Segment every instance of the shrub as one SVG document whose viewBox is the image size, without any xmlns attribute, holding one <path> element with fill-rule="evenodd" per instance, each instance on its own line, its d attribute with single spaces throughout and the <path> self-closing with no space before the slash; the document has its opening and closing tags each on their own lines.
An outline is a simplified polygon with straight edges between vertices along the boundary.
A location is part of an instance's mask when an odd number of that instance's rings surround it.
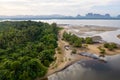
<svg viewBox="0 0 120 80">
<path fill-rule="evenodd" d="M 73 49 L 72 52 L 74 54 L 76 54 L 76 49 Z"/>
<path fill-rule="evenodd" d="M 106 48 L 108 48 L 110 46 L 109 43 L 105 43 L 104 46 Z"/>
<path fill-rule="evenodd" d="M 85 42 L 87 44 L 92 44 L 93 42 L 92 38 L 88 37 L 86 37 Z"/>
<path fill-rule="evenodd" d="M 105 43 L 104 46 L 106 48 L 109 50 L 111 50 L 111 51 L 117 48 L 117 45 L 114 43 Z"/>
<path fill-rule="evenodd" d="M 101 54 L 104 55 L 105 55 L 106 52 L 105 49 L 100 46 L 97 48 L 99 49 Z"/>
</svg>

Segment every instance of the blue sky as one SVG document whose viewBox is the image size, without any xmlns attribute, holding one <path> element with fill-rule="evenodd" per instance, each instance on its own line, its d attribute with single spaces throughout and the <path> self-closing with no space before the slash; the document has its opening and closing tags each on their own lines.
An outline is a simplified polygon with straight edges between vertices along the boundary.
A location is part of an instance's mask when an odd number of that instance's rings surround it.
<svg viewBox="0 0 120 80">
<path fill-rule="evenodd" d="M 104 14 L 109 13 L 113 16 L 115 16 L 119 14 L 120 14 L 120 0 L 0 0 L 0 15 L 47 15 L 54 14 L 71 15 L 75 15 L 79 14 L 84 15 L 89 12 Z"/>
</svg>

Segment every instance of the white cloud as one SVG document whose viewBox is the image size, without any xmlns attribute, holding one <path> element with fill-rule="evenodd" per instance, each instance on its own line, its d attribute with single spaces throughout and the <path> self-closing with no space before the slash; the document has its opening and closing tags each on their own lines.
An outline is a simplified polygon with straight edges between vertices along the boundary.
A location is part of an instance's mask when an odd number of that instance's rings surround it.
<svg viewBox="0 0 120 80">
<path fill-rule="evenodd" d="M 0 15 L 38 15 L 53 14 L 59 14 L 72 15 L 79 14 L 77 13 L 83 14 L 88 12 L 91 11 L 94 6 L 102 6 L 111 4 L 111 2 L 116 2 L 120 0 L 0 0 Z"/>
</svg>

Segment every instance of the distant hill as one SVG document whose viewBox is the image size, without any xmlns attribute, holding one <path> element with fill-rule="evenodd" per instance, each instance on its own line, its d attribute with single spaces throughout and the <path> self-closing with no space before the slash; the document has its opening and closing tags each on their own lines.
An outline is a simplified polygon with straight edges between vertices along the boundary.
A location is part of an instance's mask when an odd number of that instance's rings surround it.
<svg viewBox="0 0 120 80">
<path fill-rule="evenodd" d="M 88 13 L 88 15 L 87 13 L 85 17 L 88 18 L 113 18 L 109 15 L 111 14 L 107 14 L 103 15 L 99 14 Z"/>
<path fill-rule="evenodd" d="M 92 13 L 88 13 L 84 16 L 82 16 L 79 14 L 76 16 L 68 16 L 56 14 L 52 15 L 23 15 L 9 16 L 0 16 L 1 21 L 2 20 L 7 19 L 19 20 L 23 19 L 21 20 L 35 19 L 120 19 L 120 15 L 119 15 L 115 17 L 113 17 L 109 14 L 102 15 L 100 14 Z"/>
</svg>

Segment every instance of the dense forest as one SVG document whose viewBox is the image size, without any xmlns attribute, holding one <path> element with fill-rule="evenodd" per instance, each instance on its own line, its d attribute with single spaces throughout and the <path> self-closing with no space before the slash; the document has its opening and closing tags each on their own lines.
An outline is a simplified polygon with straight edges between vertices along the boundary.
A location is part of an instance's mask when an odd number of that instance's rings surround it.
<svg viewBox="0 0 120 80">
<path fill-rule="evenodd" d="M 55 48 L 57 47 L 57 40 L 58 28 L 55 23 L 51 24 L 39 22 L 29 21 L 18 21 L 14 22 L 10 21 L 6 21 L 4 22 L 0 22 L 0 80 L 33 80 L 38 77 L 41 77 L 45 75 L 49 66 L 51 62 L 55 60 L 54 56 L 55 52 Z"/>
</svg>

